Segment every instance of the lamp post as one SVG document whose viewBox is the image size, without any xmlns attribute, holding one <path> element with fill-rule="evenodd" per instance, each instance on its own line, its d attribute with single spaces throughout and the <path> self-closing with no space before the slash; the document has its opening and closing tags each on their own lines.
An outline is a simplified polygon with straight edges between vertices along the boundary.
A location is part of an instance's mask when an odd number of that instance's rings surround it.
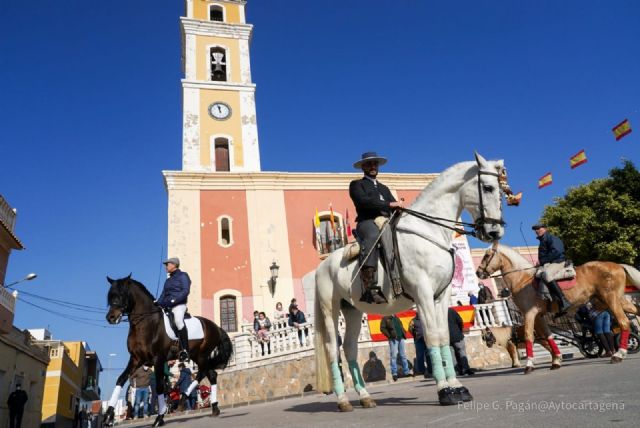
<svg viewBox="0 0 640 428">
<path fill-rule="evenodd" d="M 3 284 L 3 287 L 6 288 L 10 287 L 25 281 L 30 281 L 36 278 L 38 274 L 34 273 L 29 273 L 28 275 L 21 279 L 17 281 L 7 284 Z"/>
<path fill-rule="evenodd" d="M 275 287 L 276 285 L 279 272 L 279 266 L 275 263 L 277 262 L 273 261 L 270 267 L 271 277 L 269 281 L 269 287 L 272 297 L 274 296 L 275 292 Z"/>
</svg>

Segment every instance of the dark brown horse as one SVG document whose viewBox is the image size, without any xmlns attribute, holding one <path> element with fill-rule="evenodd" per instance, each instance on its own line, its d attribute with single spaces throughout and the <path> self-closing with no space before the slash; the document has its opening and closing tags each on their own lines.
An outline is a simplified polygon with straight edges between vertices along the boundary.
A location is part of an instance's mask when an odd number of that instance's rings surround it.
<svg viewBox="0 0 640 428">
<path fill-rule="evenodd" d="M 109 426 L 114 421 L 114 408 L 123 386 L 131 374 L 144 364 L 153 366 L 156 383 L 156 390 L 158 397 L 158 415 L 153 423 L 153 427 L 164 425 L 164 416 L 166 412 L 165 390 L 165 365 L 170 353 L 172 342 L 165 330 L 162 310 L 154 304 L 154 299 L 150 292 L 139 282 L 132 279 L 130 275 L 124 278 L 115 280 L 107 277 L 110 287 L 108 294 L 109 311 L 105 317 L 110 324 L 117 324 L 127 315 L 130 325 L 127 343 L 130 358 L 126 367 L 117 380 L 106 414 L 106 421 Z M 202 323 L 205 339 L 189 340 L 189 356 L 198 366 L 197 378 L 190 387 L 189 391 L 196 387 L 205 376 L 209 379 L 211 386 L 211 397 L 212 417 L 220 414 L 216 397 L 217 369 L 225 369 L 233 352 L 232 342 L 226 332 L 210 320 L 200 317 L 196 317 Z"/>
</svg>

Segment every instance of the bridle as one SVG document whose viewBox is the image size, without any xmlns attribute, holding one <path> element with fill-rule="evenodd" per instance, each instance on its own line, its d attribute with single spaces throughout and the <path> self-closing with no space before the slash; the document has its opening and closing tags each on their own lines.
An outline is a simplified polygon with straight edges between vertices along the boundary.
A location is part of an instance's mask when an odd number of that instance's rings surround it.
<svg viewBox="0 0 640 428">
<path fill-rule="evenodd" d="M 498 251 L 497 242 L 494 243 L 485 255 L 480 264 L 477 270 L 487 276 L 484 279 L 503 277 L 509 274 L 537 268 L 534 266 L 520 269 L 516 269 L 498 274 L 490 274 L 488 271 L 488 267 Z M 489 256 L 487 260 L 487 255 Z"/>
<path fill-rule="evenodd" d="M 147 316 L 160 312 L 161 310 L 157 308 L 150 312 L 132 314 L 131 300 L 128 296 L 124 296 L 120 293 L 117 294 L 121 303 L 113 302 L 109 301 L 109 306 L 120 311 L 120 314 L 115 324 L 120 323 L 126 316 L 125 322 L 129 321 L 128 322 L 132 325 L 139 322 Z"/>
<path fill-rule="evenodd" d="M 485 215 L 485 205 L 483 200 L 481 178 L 484 175 L 488 175 L 498 177 L 499 186 L 501 191 L 508 195 L 512 194 L 507 182 L 506 168 L 502 167 L 500 172 L 483 171 L 478 167 L 477 179 L 477 183 L 479 198 L 479 210 L 480 214 L 474 223 L 460 221 L 433 216 L 407 208 L 401 208 L 402 211 L 406 213 L 422 220 L 453 231 L 461 235 L 468 235 L 476 237 L 486 224 L 505 226 L 506 224 L 501 216 L 499 219 L 489 217 Z M 502 204 L 500 204 L 500 209 L 502 214 Z M 466 229 L 467 226 L 472 229 Z"/>
</svg>

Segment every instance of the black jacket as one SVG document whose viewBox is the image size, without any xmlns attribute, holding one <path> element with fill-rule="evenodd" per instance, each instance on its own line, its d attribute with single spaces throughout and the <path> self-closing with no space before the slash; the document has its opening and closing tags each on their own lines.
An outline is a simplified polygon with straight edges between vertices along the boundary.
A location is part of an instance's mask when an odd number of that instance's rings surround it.
<svg viewBox="0 0 640 428">
<path fill-rule="evenodd" d="M 24 390 L 14 390 L 9 396 L 7 402 L 10 411 L 13 412 L 22 413 L 25 405 L 28 400 L 28 396 Z"/>
<path fill-rule="evenodd" d="M 186 304 L 188 295 L 190 291 L 190 286 L 191 282 L 187 273 L 178 269 L 172 273 L 170 275 L 165 282 L 161 296 L 157 300 L 158 305 L 165 307 L 174 307 L 180 304 Z"/>
<path fill-rule="evenodd" d="M 389 206 L 389 202 L 395 202 L 396 200 L 391 193 L 388 187 L 377 181 L 377 187 L 370 179 L 363 177 L 362 179 L 351 181 L 349 189 L 349 194 L 355 206 L 357 214 L 356 222 L 367 220 L 372 220 L 379 216 L 389 217 L 391 210 Z"/>
<path fill-rule="evenodd" d="M 478 293 L 477 300 L 477 304 L 482 304 L 489 303 L 494 300 L 493 294 L 492 293 L 490 289 L 485 286 L 483 286 Z"/>
<path fill-rule="evenodd" d="M 393 316 L 386 316 L 382 318 L 380 325 L 380 330 L 383 335 L 389 339 L 406 339 L 404 332 L 404 329 L 400 321 L 397 317 Z M 403 332 L 402 337 L 398 337 L 395 329 L 394 324 L 395 320 L 400 323 L 400 327 Z"/>
<path fill-rule="evenodd" d="M 463 321 L 459 314 L 453 309 L 449 307 L 448 312 L 448 323 L 450 344 L 452 344 L 464 340 L 463 329 Z"/>
<path fill-rule="evenodd" d="M 538 259 L 540 266 L 549 263 L 557 263 L 565 261 L 564 246 L 561 240 L 557 237 L 547 232 L 537 238 L 540 242 L 538 252 Z"/>
</svg>

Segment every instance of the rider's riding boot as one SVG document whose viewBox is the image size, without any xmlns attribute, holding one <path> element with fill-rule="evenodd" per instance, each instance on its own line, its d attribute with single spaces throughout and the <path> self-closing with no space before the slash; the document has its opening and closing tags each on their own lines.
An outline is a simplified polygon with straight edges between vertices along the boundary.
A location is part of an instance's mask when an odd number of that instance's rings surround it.
<svg viewBox="0 0 640 428">
<path fill-rule="evenodd" d="M 381 304 L 388 302 L 382 293 L 375 280 L 376 271 L 376 267 L 362 266 L 360 273 L 360 277 L 364 291 L 360 299 L 360 301 L 368 303 Z"/>
<path fill-rule="evenodd" d="M 614 354 L 613 353 L 606 336 L 602 333 L 601 333 L 597 335 L 598 341 L 602 344 L 603 348 L 605 351 L 604 357 L 610 357 Z"/>
<path fill-rule="evenodd" d="M 567 300 L 559 286 L 556 281 L 548 281 L 548 287 L 551 293 L 555 298 L 558 304 L 558 311 L 556 317 L 561 316 L 567 313 L 567 309 L 571 306 L 571 303 Z"/>
<path fill-rule="evenodd" d="M 179 355 L 179 362 L 183 362 L 189 359 L 189 355 L 188 334 L 186 326 L 178 331 L 178 335 L 181 349 Z"/>
</svg>

